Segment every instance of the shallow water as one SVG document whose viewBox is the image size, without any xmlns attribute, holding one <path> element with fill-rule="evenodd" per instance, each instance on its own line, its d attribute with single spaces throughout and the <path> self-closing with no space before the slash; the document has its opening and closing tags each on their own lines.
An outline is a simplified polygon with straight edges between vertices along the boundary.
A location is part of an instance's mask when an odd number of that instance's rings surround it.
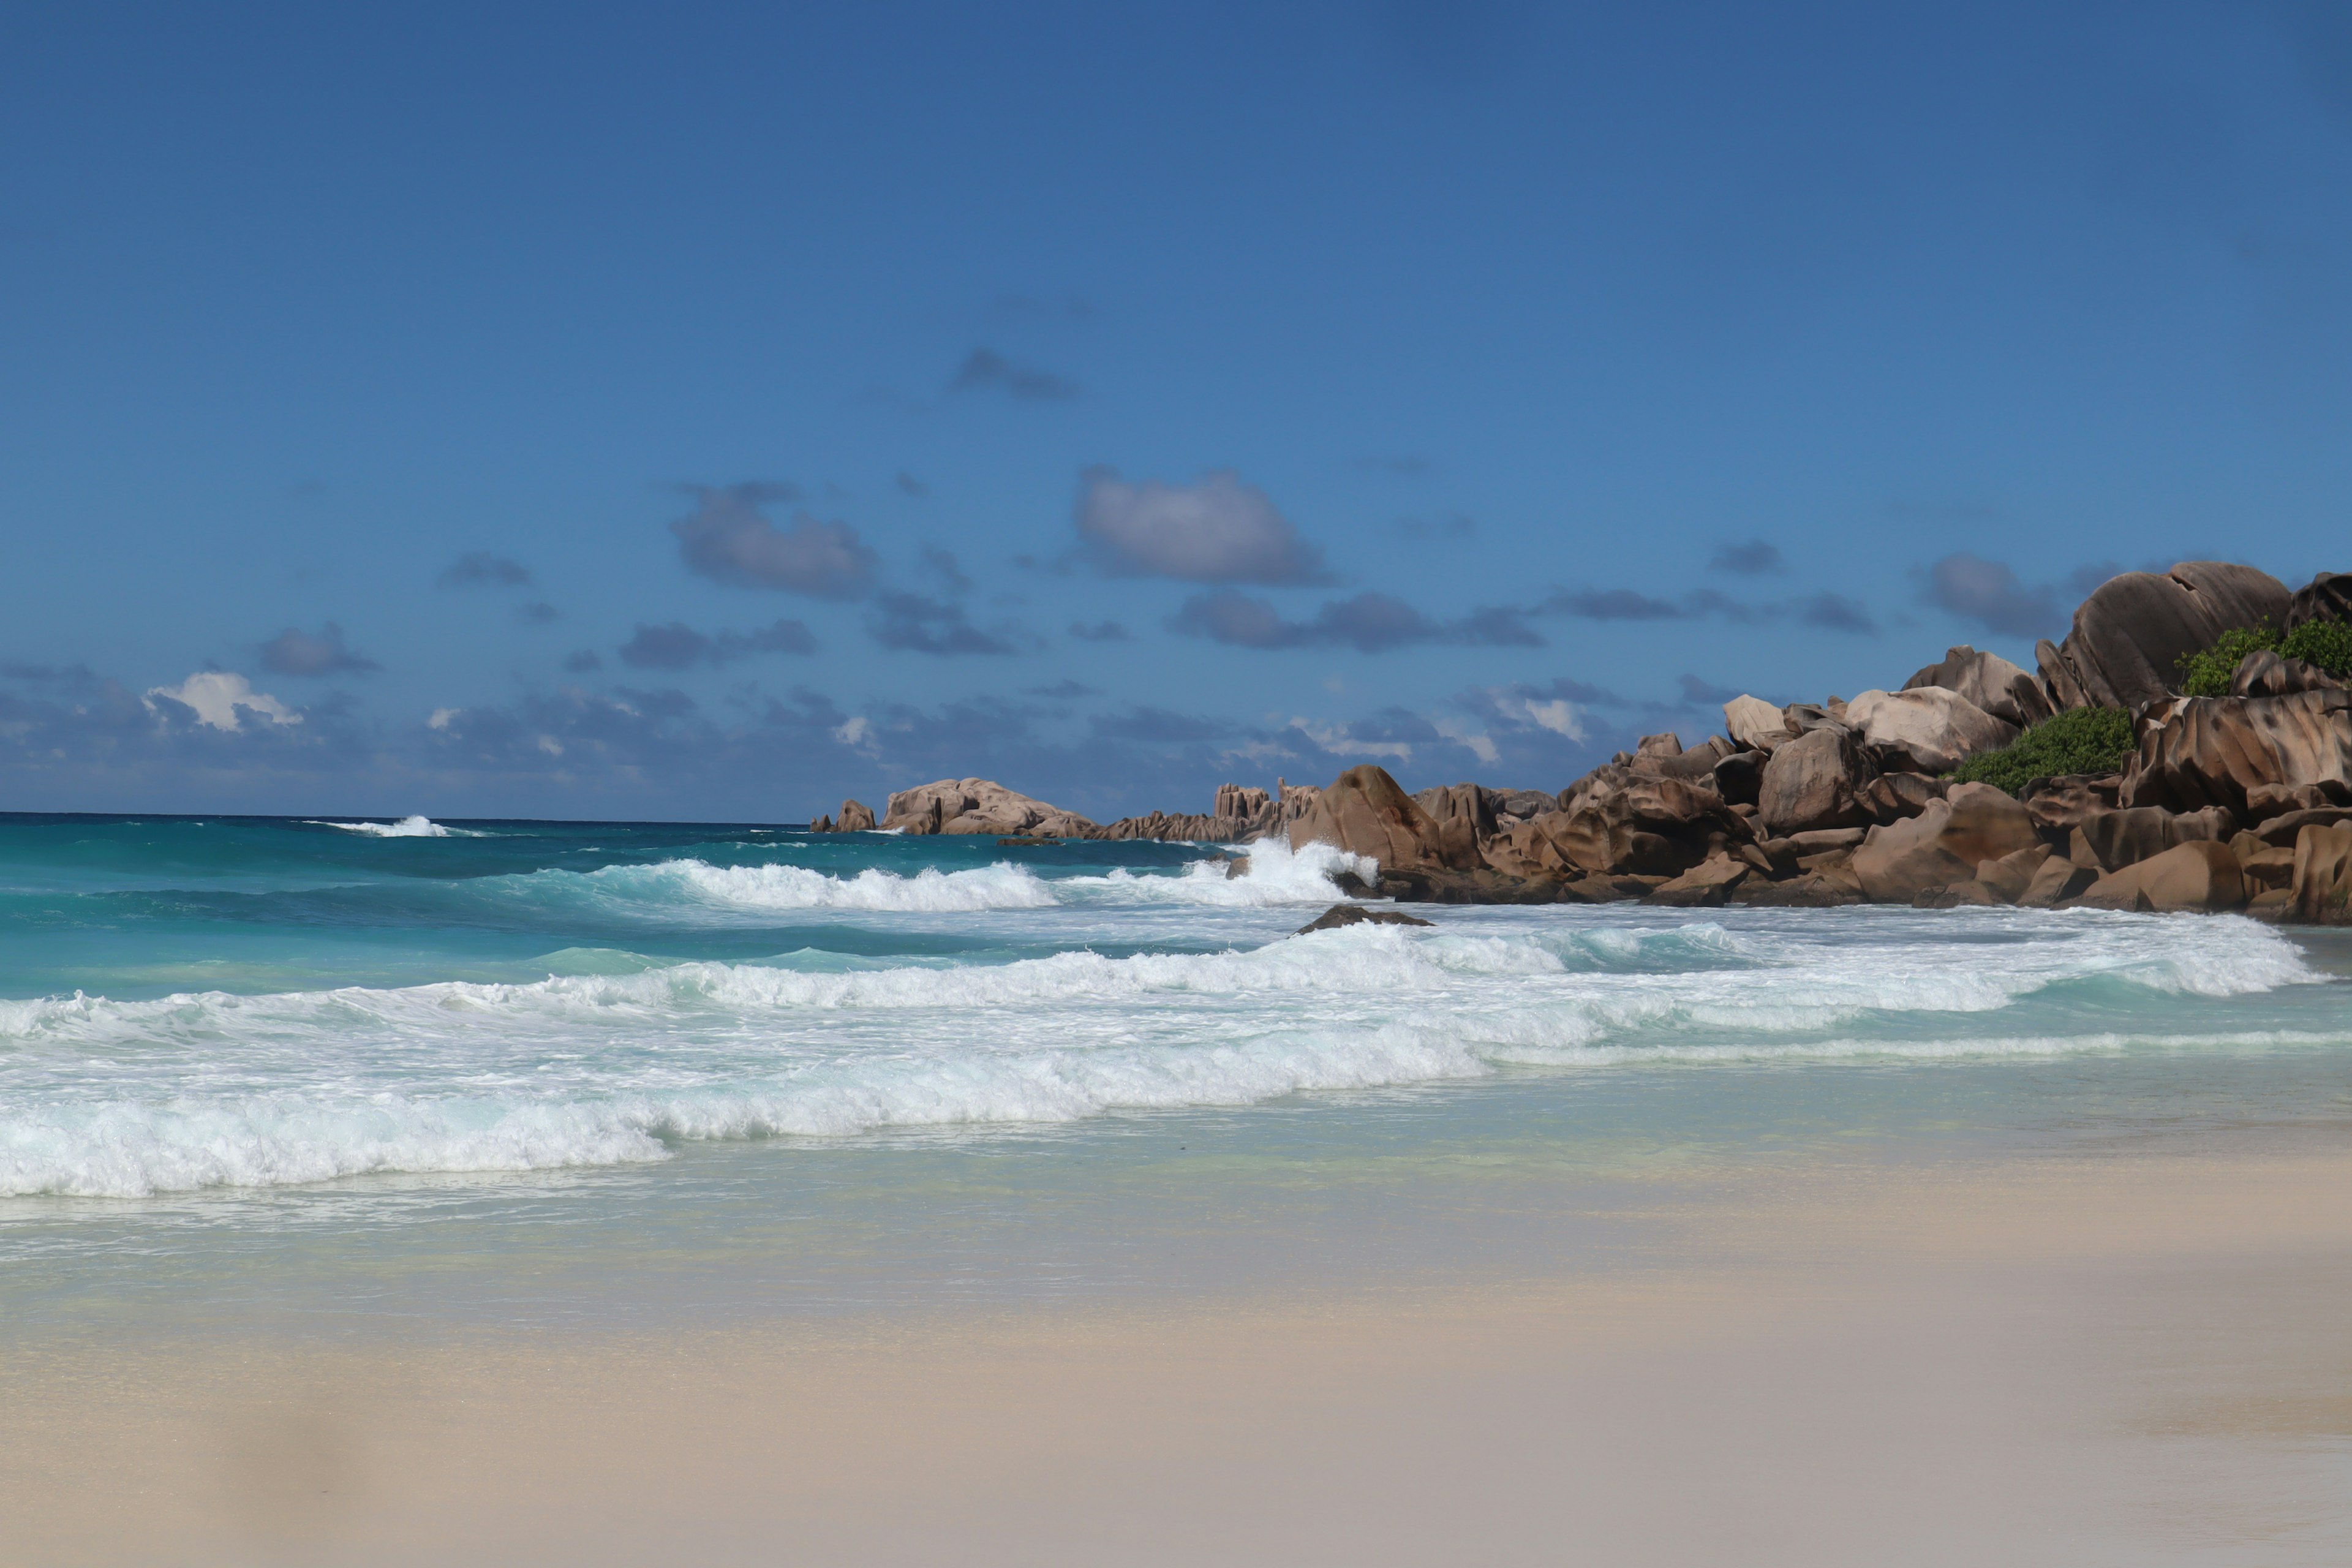
<svg viewBox="0 0 2352 1568">
<path fill-rule="evenodd" d="M 1489 1268 L 1566 1249 L 1589 1259 L 1626 1242 L 1557 1212 L 1559 1188 L 1693 1180 L 1761 1159 L 1937 1158 L 1981 1147 L 2090 1150 L 2213 1130 L 2352 1122 L 2352 1016 L 2335 949 L 2244 920 L 2017 911 L 1433 909 L 1434 926 L 1287 934 L 1335 899 L 1336 854 L 1265 849 L 1236 880 L 1217 851 L 1153 844 L 1001 850 L 991 841 L 808 836 L 761 826 L 0 817 L 0 1302 L 21 1325 L 152 1309 L 242 1321 L 469 1315 L 506 1321 L 1028 1293 L 1168 1289 L 1253 1269 L 1329 1269 L 1368 1277 Z"/>
</svg>

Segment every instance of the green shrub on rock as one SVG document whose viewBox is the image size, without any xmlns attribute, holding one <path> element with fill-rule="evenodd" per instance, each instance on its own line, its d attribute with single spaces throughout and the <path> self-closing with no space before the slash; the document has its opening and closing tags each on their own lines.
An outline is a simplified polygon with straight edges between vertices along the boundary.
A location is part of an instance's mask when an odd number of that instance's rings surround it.
<svg viewBox="0 0 2352 1568">
<path fill-rule="evenodd" d="M 2312 620 L 2288 632 L 2279 644 L 2279 651 L 2284 658 L 2301 660 L 2338 679 L 2352 679 L 2352 624 L 2331 620 Z"/>
<path fill-rule="evenodd" d="M 2312 620 L 2282 636 L 2266 623 L 2226 633 L 2209 648 L 2179 658 L 2180 693 L 2192 697 L 2228 696 L 2237 666 L 2250 653 L 2269 650 L 2308 664 L 2340 680 L 2352 677 L 2352 624 L 2330 620 Z"/>
<path fill-rule="evenodd" d="M 2181 656 L 2177 664 L 2182 677 L 2179 689 L 2185 697 L 2226 697 L 2238 664 L 2250 653 L 2277 650 L 2280 635 L 2266 623 L 2226 632 L 2204 651 Z"/>
<path fill-rule="evenodd" d="M 2007 748 L 1966 758 L 1952 775 L 1956 782 L 1982 782 L 2015 796 L 2032 780 L 2065 774 L 2106 774 L 2120 771 L 2133 748 L 2131 714 L 2119 707 L 2069 710 L 2031 728 Z"/>
</svg>

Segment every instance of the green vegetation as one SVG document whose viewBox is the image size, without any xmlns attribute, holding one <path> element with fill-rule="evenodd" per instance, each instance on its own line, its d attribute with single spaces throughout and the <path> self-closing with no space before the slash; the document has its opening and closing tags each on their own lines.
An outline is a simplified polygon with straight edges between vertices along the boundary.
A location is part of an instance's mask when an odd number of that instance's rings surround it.
<svg viewBox="0 0 2352 1568">
<path fill-rule="evenodd" d="M 2183 679 L 2179 689 L 2185 696 L 2227 696 L 2237 666 L 2249 653 L 2270 650 L 2313 666 L 2339 679 L 2352 678 L 2352 624 L 2315 619 L 2282 636 L 2266 623 L 2226 633 L 2206 650 L 2182 657 L 2178 665 Z"/>
<path fill-rule="evenodd" d="M 2103 774 L 2119 772 L 2134 746 L 2130 712 L 2119 708 L 2092 708 L 2067 710 L 2025 731 L 2019 740 L 2004 749 L 1966 758 L 1952 775 L 1956 782 L 1983 782 L 2016 796 L 2032 780 L 2064 774 Z"/>
</svg>

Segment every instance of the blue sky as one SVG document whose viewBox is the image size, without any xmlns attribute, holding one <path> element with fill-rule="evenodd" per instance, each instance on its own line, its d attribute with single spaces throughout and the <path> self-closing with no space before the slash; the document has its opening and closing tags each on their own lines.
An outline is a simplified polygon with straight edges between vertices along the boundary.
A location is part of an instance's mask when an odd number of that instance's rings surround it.
<svg viewBox="0 0 2352 1568">
<path fill-rule="evenodd" d="M 2352 563 L 2352 13 L 2326 5 L 1575 6 L 1381 5 L 1271 7 L 16 7 L 0 14 L 0 516 L 10 571 L 0 642 L 0 806 L 793 819 L 946 773 L 982 773 L 1093 815 L 1203 807 L 1216 781 L 1315 780 L 1377 758 L 1412 787 L 1462 778 L 1555 789 L 1642 731 L 1709 732 L 1729 690 L 1790 700 L 1895 684 L 1963 639 L 2025 661 L 2101 573 L 2203 555 L 2252 561 L 2293 582 Z"/>
</svg>

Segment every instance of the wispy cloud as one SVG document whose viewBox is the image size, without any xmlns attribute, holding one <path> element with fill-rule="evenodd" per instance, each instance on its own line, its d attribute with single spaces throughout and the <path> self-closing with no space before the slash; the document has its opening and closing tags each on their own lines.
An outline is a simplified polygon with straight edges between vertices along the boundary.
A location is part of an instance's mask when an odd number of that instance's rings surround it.
<svg viewBox="0 0 2352 1568">
<path fill-rule="evenodd" d="M 771 626 L 747 633 L 722 631 L 711 637 L 677 621 L 658 626 L 638 623 L 631 638 L 615 651 L 624 664 L 638 668 L 677 670 L 699 665 L 720 665 L 761 654 L 814 654 L 819 642 L 806 625 L 795 619 L 779 619 Z"/>
<path fill-rule="evenodd" d="M 1035 366 L 1014 362 L 992 348 L 977 347 L 966 358 L 947 384 L 950 394 L 997 391 L 1018 400 L 1038 402 L 1066 401 L 1076 398 L 1080 390 L 1076 381 Z"/>
<path fill-rule="evenodd" d="M 1267 649 L 1347 646 L 1370 654 L 1423 643 L 1539 647 L 1544 642 L 1515 608 L 1493 606 L 1478 608 L 1457 619 L 1438 621 L 1392 595 L 1371 592 L 1325 603 L 1310 620 L 1287 620 L 1267 601 L 1231 590 L 1192 595 L 1168 623 L 1171 630 L 1234 646 Z"/>
<path fill-rule="evenodd" d="M 481 585 L 495 586 L 517 586 L 531 583 L 531 574 L 526 566 L 511 558 L 486 552 L 472 552 L 460 556 L 437 575 L 436 584 L 445 588 Z"/>
<path fill-rule="evenodd" d="M 305 678 L 375 671 L 382 666 L 347 647 L 341 626 L 329 621 L 315 635 L 290 626 L 260 647 L 262 666 L 275 674 Z"/>
<path fill-rule="evenodd" d="M 1244 482 L 1231 470 L 1211 471 L 1191 485 L 1125 481 L 1112 468 L 1096 468 L 1083 474 L 1075 519 L 1082 540 L 1104 569 L 1122 574 L 1157 575 L 1205 584 L 1295 584 L 1326 581 L 1319 550 L 1307 543 L 1263 490 Z"/>
<path fill-rule="evenodd" d="M 791 528 L 779 528 L 766 517 L 763 508 L 793 499 L 799 492 L 792 486 L 751 481 L 724 487 L 692 487 L 696 509 L 669 524 L 688 568 L 714 581 L 733 585 L 770 588 L 825 599 L 856 598 L 873 590 L 877 559 L 848 523 L 820 521 L 804 512 L 795 514 Z"/>
</svg>

